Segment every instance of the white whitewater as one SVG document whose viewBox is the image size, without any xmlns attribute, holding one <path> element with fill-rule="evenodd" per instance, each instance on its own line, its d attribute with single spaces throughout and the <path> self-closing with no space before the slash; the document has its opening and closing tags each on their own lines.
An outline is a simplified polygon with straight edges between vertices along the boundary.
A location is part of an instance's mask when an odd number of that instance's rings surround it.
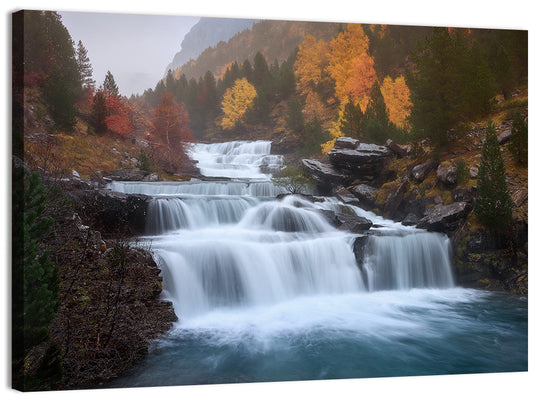
<svg viewBox="0 0 533 399">
<path fill-rule="evenodd" d="M 326 296 L 350 295 L 381 290 L 406 290 L 412 288 L 453 288 L 448 239 L 443 236 L 406 227 L 330 198 L 315 203 L 299 196 L 287 196 L 279 201 L 275 196 L 283 191 L 270 182 L 270 173 L 282 164 L 282 157 L 270 155 L 270 142 L 240 142 L 191 145 L 188 151 L 204 176 L 232 178 L 232 180 L 195 181 L 179 183 L 139 183 L 117 182 L 110 184 L 110 189 L 128 193 L 140 193 L 152 196 L 147 223 L 147 230 L 162 267 L 165 292 L 174 303 L 177 315 L 185 321 L 213 312 L 242 309 L 244 315 L 255 307 L 274 307 L 287 301 Z M 353 249 L 354 241 L 359 235 L 337 230 L 323 216 L 323 210 L 350 212 L 370 219 L 379 226 L 369 240 L 362 264 L 357 264 Z"/>
</svg>

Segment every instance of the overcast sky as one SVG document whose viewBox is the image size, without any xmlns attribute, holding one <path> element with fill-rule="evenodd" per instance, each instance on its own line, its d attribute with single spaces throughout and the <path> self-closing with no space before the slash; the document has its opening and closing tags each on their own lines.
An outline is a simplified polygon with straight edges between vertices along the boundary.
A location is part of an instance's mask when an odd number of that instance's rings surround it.
<svg viewBox="0 0 533 399">
<path fill-rule="evenodd" d="M 142 94 L 145 89 L 152 88 L 164 75 L 166 66 L 171 62 L 174 56 L 180 49 L 180 45 L 185 35 L 199 19 L 194 17 L 99 13 L 71 12 L 60 12 L 64 24 L 76 45 L 80 39 L 88 51 L 88 56 L 93 67 L 93 76 L 96 81 L 97 86 L 101 84 L 108 70 L 112 73 L 119 87 L 120 93 L 128 97 L 132 94 Z"/>
</svg>

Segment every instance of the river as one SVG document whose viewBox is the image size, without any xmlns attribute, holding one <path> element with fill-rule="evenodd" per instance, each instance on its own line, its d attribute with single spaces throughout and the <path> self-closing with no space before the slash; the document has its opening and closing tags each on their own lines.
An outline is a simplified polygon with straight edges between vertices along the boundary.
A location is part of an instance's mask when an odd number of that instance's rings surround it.
<svg viewBox="0 0 533 399">
<path fill-rule="evenodd" d="M 318 202 L 299 196 L 275 197 L 284 191 L 271 182 L 271 172 L 282 165 L 282 156 L 270 155 L 270 142 L 258 141 L 190 145 L 190 154 L 209 181 L 139 183 L 133 182 L 113 182 L 109 188 L 121 192 L 151 195 L 145 239 L 150 241 L 163 274 L 164 297 L 172 301 L 179 320 L 168 334 L 154 344 L 147 359 L 129 374 L 114 381 L 110 387 L 152 386 L 430 375 L 527 371 L 527 300 L 500 293 L 461 288 L 454 283 L 449 240 L 443 235 L 407 227 L 332 198 L 321 198 Z M 362 235 L 335 229 L 324 215 L 331 210 L 364 216 L 374 223 L 364 257 L 357 262 L 353 249 L 355 239 Z"/>
</svg>

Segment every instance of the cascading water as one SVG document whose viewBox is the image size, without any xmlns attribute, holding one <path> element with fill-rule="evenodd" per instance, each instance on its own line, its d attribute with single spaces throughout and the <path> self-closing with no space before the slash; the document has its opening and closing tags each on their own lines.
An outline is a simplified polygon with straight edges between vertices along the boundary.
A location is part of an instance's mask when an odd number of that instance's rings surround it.
<svg viewBox="0 0 533 399">
<path fill-rule="evenodd" d="M 112 386 L 134 386 L 388 376 L 521 370 L 527 368 L 526 339 L 527 313 L 524 321 L 523 304 L 481 292 L 454 287 L 450 257 L 450 243 L 445 236 L 406 227 L 331 198 L 313 202 L 301 196 L 275 197 L 283 191 L 270 181 L 270 172 L 281 167 L 282 157 L 270 155 L 270 142 L 240 142 L 190 145 L 189 153 L 204 176 L 211 180 L 174 183 L 140 183 L 116 182 L 109 185 L 112 190 L 152 195 L 147 222 L 148 234 L 162 269 L 165 294 L 173 303 L 180 320 L 173 331 L 155 348 L 145 363 L 130 376 L 119 380 Z M 323 215 L 331 210 L 357 214 L 373 221 L 376 226 L 365 240 L 363 256 L 355 257 L 354 249 L 362 235 L 336 230 Z M 500 307 L 517 327 L 512 335 L 505 323 L 495 326 Z M 471 354 L 467 364 L 460 363 L 465 351 Z"/>
</svg>

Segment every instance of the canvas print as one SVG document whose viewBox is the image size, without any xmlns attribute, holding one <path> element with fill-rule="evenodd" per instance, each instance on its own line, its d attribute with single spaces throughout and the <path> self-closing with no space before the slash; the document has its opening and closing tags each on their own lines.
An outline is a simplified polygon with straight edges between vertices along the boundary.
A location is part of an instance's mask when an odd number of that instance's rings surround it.
<svg viewBox="0 0 533 399">
<path fill-rule="evenodd" d="M 29 391 L 373 378 L 482 373 L 526 372 L 528 368 L 528 244 L 528 31 L 512 30 L 279 20 L 138 15 L 26 10 L 12 13 L 13 133 L 12 388 Z"/>
</svg>

